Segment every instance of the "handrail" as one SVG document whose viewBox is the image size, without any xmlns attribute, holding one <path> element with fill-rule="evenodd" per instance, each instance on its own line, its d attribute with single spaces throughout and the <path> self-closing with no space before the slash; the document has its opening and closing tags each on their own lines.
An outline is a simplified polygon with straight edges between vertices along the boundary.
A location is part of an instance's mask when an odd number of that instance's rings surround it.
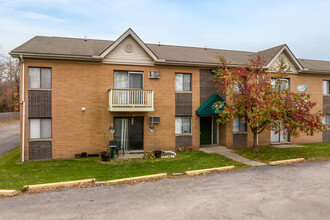
<svg viewBox="0 0 330 220">
<path fill-rule="evenodd" d="M 109 96 L 109 111 L 123 112 L 144 111 L 153 111 L 154 109 L 154 104 L 153 106 L 154 98 L 154 92 L 153 90 L 141 89 L 112 89 L 114 88 L 108 90 Z"/>
</svg>

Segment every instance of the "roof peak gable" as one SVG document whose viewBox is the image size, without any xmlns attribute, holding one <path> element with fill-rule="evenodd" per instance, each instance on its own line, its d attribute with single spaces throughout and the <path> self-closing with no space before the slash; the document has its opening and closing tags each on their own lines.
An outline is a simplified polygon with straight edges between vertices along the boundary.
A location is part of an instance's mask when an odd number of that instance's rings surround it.
<svg viewBox="0 0 330 220">
<path fill-rule="evenodd" d="M 127 31 L 126 31 L 116 40 L 106 49 L 100 54 L 100 57 L 103 58 L 105 57 L 115 48 L 124 40 L 129 36 L 131 36 L 144 50 L 154 61 L 160 60 L 158 58 L 149 48 L 138 36 L 130 27 Z"/>
<path fill-rule="evenodd" d="M 274 48 L 278 49 L 278 48 L 282 47 L 276 54 L 268 63 L 265 67 L 267 68 L 271 68 L 270 67 L 273 63 L 283 52 L 286 52 L 289 57 L 298 68 L 300 71 L 304 69 L 304 68 L 300 63 L 298 59 L 297 59 L 289 48 L 286 44 L 285 44 L 269 49 L 274 49 Z"/>
</svg>

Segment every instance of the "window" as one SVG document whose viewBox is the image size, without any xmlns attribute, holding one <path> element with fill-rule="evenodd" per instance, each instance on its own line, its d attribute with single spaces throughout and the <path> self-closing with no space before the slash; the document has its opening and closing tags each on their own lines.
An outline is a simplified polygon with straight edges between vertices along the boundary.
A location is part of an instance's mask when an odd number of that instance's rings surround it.
<svg viewBox="0 0 330 220">
<path fill-rule="evenodd" d="M 50 89 L 51 87 L 51 68 L 41 68 L 29 67 L 28 71 L 29 79 L 29 88 L 33 88 L 40 89 L 38 88 Z"/>
<path fill-rule="evenodd" d="M 239 87 L 237 82 L 236 81 L 233 85 L 233 91 L 234 93 L 238 93 L 239 91 Z"/>
<path fill-rule="evenodd" d="M 289 141 L 289 133 L 288 135 L 287 130 L 283 130 L 279 129 L 280 130 L 273 130 L 276 128 L 272 127 L 271 134 L 271 143 L 290 142 Z M 282 126 L 282 125 L 283 124 L 279 125 Z"/>
<path fill-rule="evenodd" d="M 175 75 L 175 90 L 178 91 L 192 91 L 191 88 L 191 74 L 177 73 Z"/>
<path fill-rule="evenodd" d="M 329 94 L 330 94 L 329 82 L 330 82 L 329 80 L 323 80 L 323 93 L 324 95 Z"/>
<path fill-rule="evenodd" d="M 245 124 L 243 120 L 241 117 L 236 117 L 238 118 L 234 118 L 233 121 L 233 132 L 246 132 L 247 130 L 246 122 Z"/>
<path fill-rule="evenodd" d="M 191 117 L 175 117 L 175 134 L 191 134 Z"/>
<path fill-rule="evenodd" d="M 325 124 L 329 126 L 330 126 L 330 115 L 325 115 L 323 118 L 323 124 Z"/>
<path fill-rule="evenodd" d="M 30 128 L 30 139 L 48 139 L 52 138 L 52 120 L 50 119 L 31 119 L 29 120 Z"/>
<path fill-rule="evenodd" d="M 128 88 L 133 89 L 143 89 L 143 72 L 135 72 L 119 71 L 115 71 L 114 74 L 114 88 L 120 89 L 124 89 Z"/>
<path fill-rule="evenodd" d="M 280 84 L 280 88 L 279 86 L 280 91 L 283 91 L 285 89 L 289 90 L 290 86 L 289 88 L 290 80 L 288 79 L 276 79 L 272 78 L 271 81 L 272 86 L 275 87 L 276 83 L 276 80 L 279 80 Z"/>
<path fill-rule="evenodd" d="M 243 91 L 245 88 L 245 84 L 246 80 L 247 80 L 245 76 L 243 76 L 243 82 L 239 84 L 238 82 L 234 82 L 233 87 L 233 93 L 237 93 L 240 92 L 240 87 L 241 87 Z"/>
</svg>

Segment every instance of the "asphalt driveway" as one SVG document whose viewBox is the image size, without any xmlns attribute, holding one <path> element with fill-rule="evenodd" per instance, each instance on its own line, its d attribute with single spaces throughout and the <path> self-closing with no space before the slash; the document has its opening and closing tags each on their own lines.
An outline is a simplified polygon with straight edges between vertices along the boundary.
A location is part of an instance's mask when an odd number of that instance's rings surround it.
<svg viewBox="0 0 330 220">
<path fill-rule="evenodd" d="M 5 154 L 19 146 L 20 144 L 19 128 L 20 124 L 21 123 L 18 122 L 14 123 L 7 125 L 0 126 L 0 156 L 1 156 Z"/>
<path fill-rule="evenodd" d="M 327 219 L 330 215 L 330 162 L 311 162 L 302 164 L 283 166 L 265 166 L 225 173 L 193 177 L 186 177 L 178 179 L 168 179 L 157 182 L 149 182 L 131 186 L 129 185 L 97 187 L 81 189 L 68 189 L 38 194 L 27 194 L 16 197 L 0 199 L 0 219 L 167 219 L 258 219 Z"/>
</svg>

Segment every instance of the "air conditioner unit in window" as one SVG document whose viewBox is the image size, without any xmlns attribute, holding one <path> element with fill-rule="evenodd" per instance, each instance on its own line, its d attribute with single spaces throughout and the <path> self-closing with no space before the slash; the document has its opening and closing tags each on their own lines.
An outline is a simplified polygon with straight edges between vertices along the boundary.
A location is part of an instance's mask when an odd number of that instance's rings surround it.
<svg viewBox="0 0 330 220">
<path fill-rule="evenodd" d="M 160 71 L 149 71 L 149 79 L 159 79 L 160 77 Z"/>
<path fill-rule="evenodd" d="M 152 116 L 154 117 L 149 117 L 149 124 L 156 124 L 160 123 L 160 116 Z"/>
</svg>

